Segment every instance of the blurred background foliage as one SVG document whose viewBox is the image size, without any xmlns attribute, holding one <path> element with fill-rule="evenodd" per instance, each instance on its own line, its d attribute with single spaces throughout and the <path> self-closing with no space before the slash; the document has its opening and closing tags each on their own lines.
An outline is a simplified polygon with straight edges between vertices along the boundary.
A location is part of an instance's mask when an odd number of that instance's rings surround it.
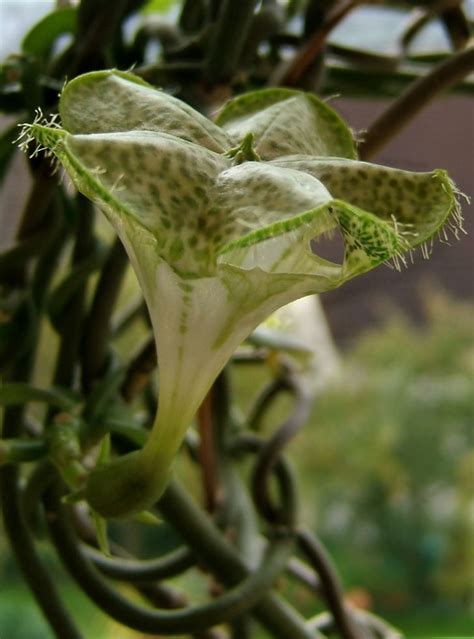
<svg viewBox="0 0 474 639">
<path fill-rule="evenodd" d="M 330 548 L 356 600 L 371 606 L 406 630 L 409 636 L 469 636 L 472 628 L 474 554 L 473 491 L 474 470 L 473 453 L 474 344 L 472 323 L 473 303 L 456 302 L 435 290 L 425 298 L 425 325 L 417 325 L 394 308 L 383 324 L 362 333 L 344 355 L 341 374 L 317 398 L 311 419 L 303 433 L 291 445 L 302 488 L 301 502 L 305 515 Z M 256 376 L 239 370 L 238 396 L 249 401 Z M 270 428 L 277 414 L 285 408 L 283 401 L 266 416 L 266 427 Z"/>
<path fill-rule="evenodd" d="M 294 460 L 301 489 L 300 502 L 305 520 L 318 532 L 333 554 L 353 601 L 383 614 L 410 636 L 470 636 L 474 619 L 472 577 L 474 569 L 472 490 L 474 475 L 473 407 L 474 379 L 473 303 L 456 302 L 435 290 L 425 299 L 426 323 L 422 328 L 395 311 L 386 322 L 363 333 L 343 356 L 341 374 L 318 396 L 309 424 L 291 446 L 290 457 Z M 24 588 L 4 540 L 1 539 L 0 580 L 4 583 L 0 600 L 0 628 L 5 639 L 43 639 L 50 635 Z M 70 607 L 76 611 L 85 628 L 95 627 L 93 637 L 132 637 L 139 636 L 106 619 L 70 584 L 45 543 L 43 549 L 52 570 L 63 581 Z M 247 413 L 259 391 L 271 377 L 270 371 L 241 363 L 232 373 L 237 415 Z M 126 534 L 127 544 L 144 556 L 156 550 L 156 532 L 142 534 L 132 526 Z M 287 409 L 284 397 L 269 412 L 259 427 L 265 434 Z M 294 587 L 292 595 L 308 615 L 318 610 L 305 589 Z M 177 581 L 188 591 L 194 589 L 198 596 L 202 585 L 197 574 Z M 195 470 L 184 462 L 179 473 L 193 484 Z M 167 548 L 162 539 L 159 545 L 163 553 Z"/>
<path fill-rule="evenodd" d="M 41 206 L 26 227 L 21 221 L 24 196 L 32 182 L 42 185 L 36 200 L 50 193 L 44 165 L 14 157 L 18 123 L 31 120 L 37 106 L 48 112 L 56 109 L 57 95 L 66 79 L 89 69 L 111 67 L 128 68 L 208 113 L 236 92 L 272 84 L 292 85 L 328 96 L 396 97 L 415 78 L 425 74 L 471 38 L 474 3 L 414 2 L 354 3 L 262 0 L 251 13 L 236 9 L 234 29 L 244 39 L 237 48 L 216 25 L 221 1 L 134 0 L 63 2 L 5 0 L 0 4 L 1 40 L 0 105 L 5 125 L 0 141 L 0 178 L 13 179 L 15 195 L 2 209 L 0 273 L 2 277 L 1 319 L 15 320 L 0 326 L 0 346 L 6 376 L 14 360 L 31 339 L 41 336 L 34 379 L 42 386 L 50 382 L 64 329 L 53 312 L 77 302 L 77 293 L 83 293 L 79 316 L 92 298 L 99 271 L 111 249 L 111 233 L 101 223 L 89 245 L 72 249 L 73 240 L 80 232 L 84 205 L 61 186 L 59 192 L 61 216 L 45 216 Z M 310 423 L 289 449 L 299 475 L 303 516 L 330 548 L 354 602 L 385 615 L 410 636 L 471 636 L 473 628 L 473 490 L 474 303 L 456 301 L 434 287 L 423 294 L 424 316 L 418 323 L 400 312 L 395 299 L 381 323 L 345 340 L 340 376 L 318 395 Z M 2 535 L 0 539 L 0 636 L 4 639 L 44 639 L 51 635 L 23 584 Z M 104 617 L 68 580 L 44 539 L 40 550 L 87 637 L 139 637 Z M 232 370 L 236 421 L 242 420 L 253 405 L 257 392 L 272 378 L 272 369 L 241 363 Z M 143 316 L 130 324 L 130 331 L 109 343 L 95 375 L 100 376 L 116 355 L 126 357 L 149 333 Z M 45 313 L 35 334 L 21 289 L 24 260 L 36 260 L 47 252 L 36 273 L 36 294 Z M 142 557 L 156 551 L 156 538 L 132 525 L 126 530 L 111 531 Z M 258 428 L 265 434 L 288 408 L 283 398 L 274 405 Z M 129 271 L 117 306 L 123 311 L 137 295 L 135 279 Z M 176 584 L 199 598 L 203 578 L 193 570 Z M 317 611 L 307 592 L 295 586 L 291 595 L 308 615 Z M 182 459 L 180 473 L 196 486 L 196 468 Z M 72 273 L 68 295 L 60 299 L 56 285 Z M 455 90 L 469 96 L 474 88 L 472 74 Z M 89 266 L 78 274 L 73 267 L 87 257 Z M 315 44 L 315 53 L 305 63 L 304 53 Z M 163 538 L 172 546 L 175 541 L 166 529 Z M 147 419 L 147 401 L 137 405 Z M 43 414 L 35 408 L 30 417 L 40 420 Z M 318 44 L 313 35 L 319 31 L 325 36 Z"/>
</svg>

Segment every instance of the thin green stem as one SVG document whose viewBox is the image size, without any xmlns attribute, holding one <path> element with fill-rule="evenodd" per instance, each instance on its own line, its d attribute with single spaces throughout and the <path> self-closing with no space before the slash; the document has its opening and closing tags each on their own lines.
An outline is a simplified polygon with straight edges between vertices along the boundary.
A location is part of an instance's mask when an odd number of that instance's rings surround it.
<svg viewBox="0 0 474 639">
<path fill-rule="evenodd" d="M 291 520 L 295 515 L 291 506 L 295 499 L 291 494 L 287 495 L 289 503 L 284 502 L 283 507 L 277 508 L 273 505 L 270 494 L 269 481 L 270 476 L 284 448 L 288 443 L 307 422 L 312 408 L 313 398 L 308 393 L 304 392 L 295 376 L 287 374 L 284 380 L 286 386 L 294 395 L 294 408 L 289 416 L 272 435 L 264 445 L 259 453 L 252 477 L 252 491 L 255 502 L 260 512 L 270 521 L 281 523 L 288 516 Z"/>
<path fill-rule="evenodd" d="M 4 531 L 19 567 L 36 601 L 58 639 L 81 639 L 81 635 L 63 604 L 55 587 L 55 583 L 36 550 L 33 537 L 28 526 L 22 506 L 22 496 L 20 490 L 20 472 L 17 465 L 8 465 L 0 469 L 0 494 Z M 35 181 L 24 211 L 18 235 L 20 240 L 31 236 L 43 222 L 51 208 L 57 178 L 51 177 L 51 164 L 47 161 L 43 161 L 36 175 Z M 33 288 L 41 274 L 42 289 L 31 292 L 37 308 L 41 308 L 53 273 L 49 266 L 51 259 L 51 254 L 49 249 L 40 259 L 33 277 Z M 17 382 L 28 382 L 31 376 L 38 342 L 32 342 L 28 349 L 17 360 L 11 377 Z M 3 438 L 18 438 L 22 433 L 22 424 L 24 416 L 24 405 L 20 407 L 16 406 L 6 409 L 3 420 Z M 26 272 L 24 266 L 15 274 L 24 283 Z M 52 254 L 56 255 L 59 247 L 55 239 L 55 248 L 51 247 Z"/>
<path fill-rule="evenodd" d="M 238 3 L 233 0 L 223 0 L 220 7 L 213 37 L 210 44 L 206 68 L 207 79 L 212 83 L 224 82 L 230 78 L 237 69 L 243 47 L 247 38 L 257 3 L 256 0 L 242 0 Z"/>
<path fill-rule="evenodd" d="M 321 589 L 327 601 L 329 607 L 333 615 L 335 623 L 340 632 L 343 639 L 364 639 L 355 623 L 353 616 L 344 602 L 344 595 L 339 580 L 338 576 L 324 548 L 314 536 L 306 530 L 300 528 L 297 532 L 297 538 L 299 547 L 311 563 L 321 580 Z"/>
<path fill-rule="evenodd" d="M 54 384 L 61 386 L 71 386 L 80 344 L 85 296 L 85 283 L 71 296 L 65 309 L 65 313 L 61 318 L 61 343 L 56 363 L 54 378 Z M 93 221 L 94 217 L 92 204 L 82 196 L 78 196 L 78 223 L 72 259 L 72 268 L 78 265 L 89 255 L 93 241 Z"/>
<path fill-rule="evenodd" d="M 81 639 L 81 635 L 75 626 L 69 614 L 64 607 L 56 589 L 53 578 L 49 571 L 44 565 L 36 551 L 33 538 L 24 520 L 18 492 L 19 470 L 17 466 L 8 466 L 0 469 L 0 491 L 2 496 L 3 518 L 4 529 L 19 566 L 36 600 L 52 629 L 58 639 Z"/>
<path fill-rule="evenodd" d="M 0 277 L 2 278 L 16 266 L 23 265 L 31 258 L 36 257 L 42 254 L 51 236 L 51 226 L 45 226 L 9 248 L 1 253 L 0 258 Z"/>
<path fill-rule="evenodd" d="M 71 78 L 89 69 L 108 67 L 107 63 L 112 61 L 107 59 L 107 53 L 120 26 L 120 22 L 126 9 L 127 0 L 117 0 L 111 4 L 108 0 L 84 0 L 79 4 L 77 34 L 74 42 L 75 50 L 75 57 L 68 71 Z"/>
<path fill-rule="evenodd" d="M 257 562 L 260 555 L 260 538 L 257 519 L 248 491 L 238 470 L 232 459 L 228 444 L 232 435 L 231 400 L 231 393 L 230 376 L 226 367 L 215 381 L 212 391 L 212 401 L 214 432 L 220 489 L 220 495 L 216 517 L 223 528 L 235 540 L 235 544 L 242 556 L 247 558 L 251 563 Z M 249 613 L 233 621 L 230 628 L 232 639 L 251 639 L 253 633 L 254 621 Z"/>
<path fill-rule="evenodd" d="M 268 485 L 267 469 L 263 467 L 261 472 L 258 468 L 259 460 L 254 468 L 253 485 L 253 496 L 255 504 L 261 515 L 267 520 L 273 523 L 280 523 L 290 524 L 294 521 L 296 514 L 296 492 L 294 475 L 284 456 L 278 455 L 276 462 L 271 465 L 271 470 L 275 475 L 278 482 L 280 504 L 277 508 L 269 498 L 267 493 Z M 232 455 L 238 456 L 245 452 L 258 453 L 259 457 L 268 442 L 253 434 L 247 432 L 235 437 L 228 447 Z M 260 472 L 265 473 L 261 477 Z"/>
<path fill-rule="evenodd" d="M 4 530 L 18 564 L 38 604 L 58 639 L 81 639 L 81 635 L 64 607 L 55 587 L 53 579 L 35 550 L 34 540 L 25 520 L 24 513 L 21 505 L 20 488 L 20 474 L 18 465 L 8 465 L 0 469 L 0 495 Z M 24 407 L 15 407 L 7 408 L 4 415 L 3 424 L 3 436 L 7 438 L 15 438 L 20 436 L 24 411 Z M 15 378 L 21 380 L 29 380 L 33 355 L 32 350 L 16 365 Z"/>
<path fill-rule="evenodd" d="M 43 157 L 40 162 L 35 171 L 33 184 L 22 214 L 17 236 L 20 239 L 26 238 L 42 226 L 48 211 L 48 208 L 54 196 L 57 186 L 57 178 L 54 174 L 54 165 L 49 158 Z"/>
<path fill-rule="evenodd" d="M 64 218 L 64 209 L 63 200 L 57 193 L 51 205 L 49 216 L 52 220 L 58 219 L 49 233 L 47 246 L 41 245 L 41 255 L 36 265 L 31 282 L 32 297 L 40 313 L 43 309 L 44 305 L 50 286 L 51 281 L 55 274 L 62 251 L 68 240 L 68 236 Z"/>
<path fill-rule="evenodd" d="M 246 420 L 248 430 L 258 432 L 262 419 L 274 400 L 280 393 L 290 391 L 288 385 L 285 381 L 282 376 L 280 376 L 270 381 L 264 388 L 257 398 L 250 411 Z"/>
<path fill-rule="evenodd" d="M 45 456 L 47 450 L 45 444 L 40 440 L 6 439 L 0 440 L 0 466 L 10 463 L 16 463 L 34 461 Z"/>
<path fill-rule="evenodd" d="M 353 608 L 352 613 L 363 629 L 364 634 L 364 639 L 403 639 L 403 635 L 395 628 L 376 615 L 365 610 Z M 334 618 L 327 610 L 316 615 L 312 618 L 308 620 L 308 627 L 320 630 L 329 631 L 333 630 L 334 626 Z"/>
<path fill-rule="evenodd" d="M 128 330 L 132 324 L 142 318 L 149 327 L 150 324 L 149 317 L 145 303 L 141 294 L 139 294 L 124 308 L 119 310 L 113 318 L 112 323 L 111 332 L 114 337 L 118 337 Z"/>
<path fill-rule="evenodd" d="M 287 534 L 278 536 L 270 542 L 260 568 L 249 575 L 245 574 L 242 581 L 236 585 L 218 599 L 208 604 L 176 611 L 149 610 L 131 603 L 107 584 L 83 554 L 77 540 L 65 505 L 61 503 L 58 487 L 52 486 L 45 495 L 45 505 L 49 512 L 54 513 L 54 517 L 48 517 L 48 523 L 52 539 L 62 559 L 72 576 L 97 605 L 123 624 L 142 632 L 176 634 L 192 633 L 229 620 L 251 608 L 263 597 L 285 566 L 293 549 L 292 536 Z"/>
<path fill-rule="evenodd" d="M 199 439 L 198 454 L 202 471 L 202 478 L 206 504 L 206 509 L 211 513 L 215 511 L 220 497 L 220 484 L 218 461 L 215 432 L 216 428 L 213 407 L 215 390 L 213 385 L 198 410 L 197 417 L 197 421 L 199 433 Z"/>
<path fill-rule="evenodd" d="M 171 552 L 163 557 L 151 560 L 140 560 L 121 557 L 107 557 L 95 549 L 89 546 L 83 546 L 83 552 L 96 566 L 102 573 L 108 577 L 119 580 L 130 582 L 138 582 L 159 580 L 174 577 L 193 566 L 195 563 L 194 557 L 189 549 L 183 547 Z"/>
<path fill-rule="evenodd" d="M 124 381 L 121 387 L 121 393 L 124 399 L 129 402 L 141 391 L 145 388 L 149 381 L 151 375 L 156 368 L 157 363 L 157 359 L 155 341 L 153 335 L 144 341 L 128 365 Z"/>
<path fill-rule="evenodd" d="M 43 243 L 45 238 L 50 236 L 51 221 L 48 215 L 57 185 L 57 179 L 53 174 L 53 168 L 49 158 L 43 158 L 34 173 L 34 181 L 27 199 L 21 216 L 16 239 L 17 243 L 3 259 L 6 267 L 15 262 L 18 252 L 23 251 L 24 257 L 32 257 L 38 254 L 37 247 L 45 245 L 39 243 L 40 238 Z M 27 274 L 26 269 L 27 259 L 7 273 L 1 273 L 2 278 L 8 281 L 10 285 L 16 286 L 25 284 Z"/>
<path fill-rule="evenodd" d="M 106 262 L 102 270 L 95 292 L 90 311 L 85 322 L 82 343 L 82 370 L 83 384 L 89 389 L 100 373 L 105 361 L 107 346 L 111 328 L 111 318 L 128 264 L 128 259 L 121 242 L 117 239 L 113 244 Z"/>
<path fill-rule="evenodd" d="M 248 573 L 248 569 L 236 549 L 232 547 L 214 525 L 211 520 L 174 480 L 169 485 L 159 504 L 159 508 L 163 515 L 175 528 L 192 549 L 198 558 L 226 585 L 232 585 L 242 580 Z M 268 593 L 255 607 L 252 612 L 265 628 L 278 639 L 315 639 L 315 634 L 306 628 L 304 621 L 296 611 L 288 604 L 272 593 Z M 316 637 L 322 637 L 318 633 Z"/>
<path fill-rule="evenodd" d="M 293 557 L 287 567 L 287 574 L 292 577 L 311 592 L 320 595 L 321 584 L 319 579 L 312 568 L 297 557 Z"/>
</svg>

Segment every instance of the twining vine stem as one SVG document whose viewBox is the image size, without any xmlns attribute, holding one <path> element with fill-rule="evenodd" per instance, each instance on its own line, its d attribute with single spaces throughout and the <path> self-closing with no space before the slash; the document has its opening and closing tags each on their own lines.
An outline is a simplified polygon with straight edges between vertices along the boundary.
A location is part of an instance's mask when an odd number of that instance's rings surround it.
<svg viewBox="0 0 474 639">
<path fill-rule="evenodd" d="M 474 46 L 453 55 L 435 67 L 431 72 L 412 83 L 399 98 L 390 105 L 374 123 L 370 126 L 358 148 L 360 158 L 364 160 L 369 159 L 386 144 L 405 126 L 437 95 L 453 86 L 462 80 L 470 73 L 474 71 Z"/>
</svg>

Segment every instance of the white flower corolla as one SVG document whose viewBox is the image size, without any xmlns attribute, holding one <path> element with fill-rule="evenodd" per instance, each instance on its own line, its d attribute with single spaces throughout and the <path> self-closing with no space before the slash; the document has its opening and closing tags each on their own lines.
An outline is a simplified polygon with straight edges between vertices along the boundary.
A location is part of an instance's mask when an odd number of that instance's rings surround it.
<svg viewBox="0 0 474 639">
<path fill-rule="evenodd" d="M 61 126 L 37 122 L 25 127 L 26 143 L 32 138 L 57 157 L 79 190 L 99 205 L 122 240 L 143 290 L 153 324 L 159 364 L 159 401 L 155 424 L 143 449 L 97 467 L 90 474 L 84 491 L 91 506 L 103 516 L 125 516 L 147 509 L 163 492 L 171 465 L 189 424 L 212 383 L 239 344 L 272 312 L 298 298 L 330 290 L 384 262 L 399 263 L 406 251 L 423 244 L 450 219 L 454 227 L 461 223 L 454 187 L 444 171 L 417 174 L 356 161 L 352 133 L 331 108 L 308 93 L 282 89 L 268 89 L 240 96 L 226 104 L 214 123 L 180 101 L 124 72 L 104 71 L 82 75 L 65 86 L 60 99 Z M 338 229 L 346 247 L 340 264 L 317 255 L 317 239 Z"/>
</svg>

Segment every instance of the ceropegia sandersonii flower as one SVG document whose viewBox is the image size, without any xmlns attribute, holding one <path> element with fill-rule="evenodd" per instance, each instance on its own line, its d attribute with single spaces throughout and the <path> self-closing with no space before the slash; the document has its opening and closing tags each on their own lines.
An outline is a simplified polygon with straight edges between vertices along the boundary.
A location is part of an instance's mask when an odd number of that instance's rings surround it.
<svg viewBox="0 0 474 639">
<path fill-rule="evenodd" d="M 425 243 L 447 223 L 456 230 L 462 226 L 455 188 L 445 172 L 413 173 L 357 161 L 352 135 L 335 111 L 312 95 L 285 89 L 269 89 L 242 95 L 226 104 L 214 123 L 179 100 L 148 85 L 129 73 L 102 71 L 79 76 L 64 87 L 60 101 L 61 124 L 36 122 L 24 128 L 25 144 L 33 138 L 58 158 L 78 188 L 101 208 L 123 242 L 142 287 L 153 324 L 159 363 L 159 406 L 155 423 L 143 450 L 118 458 L 90 472 L 85 491 L 91 506 L 105 516 L 123 516 L 146 509 L 163 492 L 172 462 L 185 432 L 208 389 L 237 346 L 267 316 L 281 306 L 306 295 L 330 290 L 384 262 L 398 266 L 408 251 Z M 318 239 L 339 229 L 346 248 L 342 263 L 333 263 L 318 255 Z"/>
</svg>

